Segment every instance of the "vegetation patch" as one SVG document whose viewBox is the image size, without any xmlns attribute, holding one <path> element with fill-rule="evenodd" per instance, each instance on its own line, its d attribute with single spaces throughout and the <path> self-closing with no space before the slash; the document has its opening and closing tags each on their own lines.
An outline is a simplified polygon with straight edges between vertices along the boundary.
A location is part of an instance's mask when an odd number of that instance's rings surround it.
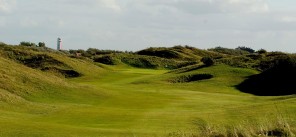
<svg viewBox="0 0 296 137">
<path fill-rule="evenodd" d="M 217 47 L 209 49 L 209 51 L 212 51 L 224 54 L 237 56 L 244 55 L 252 53 L 254 53 L 254 50 L 250 48 L 246 47 L 237 47 L 236 49 L 232 49 L 221 47 Z"/>
<path fill-rule="evenodd" d="M 141 55 L 124 55 L 120 57 L 121 62 L 122 62 L 128 65 L 139 68 L 157 69 L 161 68 L 166 69 L 174 69 L 184 67 L 190 65 L 196 64 L 198 62 L 194 61 L 180 61 L 171 59 L 167 59 L 158 57 Z"/>
<path fill-rule="evenodd" d="M 169 82 L 174 83 L 184 83 L 198 81 L 205 80 L 213 78 L 213 75 L 209 74 L 190 74 L 188 75 L 183 75 L 169 80 Z"/>
<path fill-rule="evenodd" d="M 108 65 L 116 65 L 117 64 L 115 58 L 109 55 L 105 55 L 100 57 L 96 57 L 93 59 L 95 63 L 96 62 L 97 62 Z"/>
<path fill-rule="evenodd" d="M 257 64 L 258 66 L 258 61 L 255 60 L 248 56 L 242 55 L 244 56 L 237 56 L 225 58 L 218 59 L 217 58 L 216 63 L 224 64 L 235 67 L 248 68 L 254 68 Z"/>
<path fill-rule="evenodd" d="M 124 63 L 130 65 L 134 67 L 142 68 L 146 68 L 155 69 L 159 67 L 159 63 L 158 65 L 154 60 L 153 62 L 153 58 L 143 57 L 124 57 L 120 60 Z"/>
</svg>

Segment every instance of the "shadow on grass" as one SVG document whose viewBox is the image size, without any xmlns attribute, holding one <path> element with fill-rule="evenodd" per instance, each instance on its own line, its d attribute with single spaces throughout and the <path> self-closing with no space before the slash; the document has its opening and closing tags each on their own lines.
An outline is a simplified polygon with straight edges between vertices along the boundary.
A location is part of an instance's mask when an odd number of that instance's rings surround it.
<svg viewBox="0 0 296 137">
<path fill-rule="evenodd" d="M 45 71 L 49 71 L 63 75 L 65 78 L 73 78 L 82 76 L 83 75 L 74 70 L 68 69 L 62 69 L 55 67 L 46 67 L 40 70 Z"/>
<path fill-rule="evenodd" d="M 237 89 L 243 92 L 248 93 L 255 95 L 262 96 L 272 96 L 291 95 L 296 94 L 296 70 L 294 69 L 272 69 L 259 74 L 248 77 L 248 79 L 244 81 L 240 84 L 236 86 Z"/>
</svg>

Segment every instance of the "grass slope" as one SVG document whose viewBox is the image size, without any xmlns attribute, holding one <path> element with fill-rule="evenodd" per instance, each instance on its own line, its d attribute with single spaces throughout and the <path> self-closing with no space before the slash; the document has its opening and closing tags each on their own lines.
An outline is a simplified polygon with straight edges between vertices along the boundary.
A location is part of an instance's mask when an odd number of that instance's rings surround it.
<svg viewBox="0 0 296 137">
<path fill-rule="evenodd" d="M 97 64 L 109 69 L 103 69 L 85 60 L 74 59 L 60 54 L 50 52 L 45 54 L 65 64 L 72 69 L 82 74 L 82 77 L 67 79 L 61 76 L 45 71 L 28 67 L 10 58 L 0 56 L 0 129 L 0 136 L 59 136 L 63 137 L 76 136 L 148 136 L 213 136 L 217 135 L 224 136 L 256 136 L 274 133 L 296 133 L 296 124 L 296 100 L 295 96 L 259 97 L 237 91 L 235 86 L 243 81 L 250 75 L 258 74 L 256 70 L 232 67 L 225 65 L 217 65 L 209 67 L 191 67 L 169 72 L 165 70 L 139 69 L 123 66 L 106 66 Z M 185 76 L 198 74 L 211 74 L 213 78 L 183 83 L 171 83 L 170 80 Z"/>
</svg>

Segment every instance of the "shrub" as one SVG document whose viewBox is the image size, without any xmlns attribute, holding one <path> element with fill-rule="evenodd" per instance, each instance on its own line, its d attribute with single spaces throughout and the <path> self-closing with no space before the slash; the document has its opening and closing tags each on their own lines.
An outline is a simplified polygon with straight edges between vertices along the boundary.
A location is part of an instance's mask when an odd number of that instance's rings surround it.
<svg viewBox="0 0 296 137">
<path fill-rule="evenodd" d="M 257 53 L 262 54 L 264 54 L 268 52 L 264 49 L 261 49 L 257 51 Z"/>
<path fill-rule="evenodd" d="M 296 56 L 288 55 L 287 54 L 285 55 L 273 56 L 261 61 L 259 65 L 259 69 L 263 71 L 275 69 L 289 69 L 296 68 Z"/>
<path fill-rule="evenodd" d="M 207 66 L 211 66 L 214 65 L 214 60 L 212 58 L 208 57 L 204 57 L 200 60 Z"/>
<path fill-rule="evenodd" d="M 25 42 L 23 41 L 22 43 L 21 41 L 19 45 L 22 46 L 32 47 L 36 47 L 37 45 L 34 43 L 29 42 Z"/>
<path fill-rule="evenodd" d="M 96 57 L 94 58 L 94 62 L 97 62 L 109 65 L 115 65 L 116 63 L 115 59 L 112 57 L 108 55 L 107 55 L 100 57 Z"/>
<path fill-rule="evenodd" d="M 39 42 L 38 45 L 38 47 L 46 47 L 46 44 L 43 42 Z"/>
</svg>

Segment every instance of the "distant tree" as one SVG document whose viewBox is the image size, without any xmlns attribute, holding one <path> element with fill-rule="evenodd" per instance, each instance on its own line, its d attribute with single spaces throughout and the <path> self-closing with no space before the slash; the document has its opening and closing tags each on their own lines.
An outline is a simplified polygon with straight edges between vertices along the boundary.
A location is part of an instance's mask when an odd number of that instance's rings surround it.
<svg viewBox="0 0 296 137">
<path fill-rule="evenodd" d="M 46 47 L 46 44 L 43 42 L 39 42 L 38 45 L 38 47 Z"/>
<path fill-rule="evenodd" d="M 260 54 L 264 54 L 268 52 L 264 49 L 259 49 L 261 50 L 255 51 Z"/>
<path fill-rule="evenodd" d="M 243 46 L 240 46 L 235 49 L 237 50 L 241 50 L 246 51 L 250 53 L 256 53 L 254 52 L 256 51 L 251 48 Z"/>
<path fill-rule="evenodd" d="M 214 65 L 214 60 L 210 57 L 204 57 L 200 60 L 207 66 L 211 66 Z"/>
<path fill-rule="evenodd" d="M 95 48 L 90 48 L 86 50 L 87 53 L 94 56 L 94 55 L 98 54 L 96 53 L 100 51 L 99 50 Z"/>
<path fill-rule="evenodd" d="M 36 47 L 37 45 L 34 43 L 29 42 L 25 42 L 23 41 L 22 43 L 21 41 L 19 45 L 22 46 L 32 47 Z"/>
</svg>

